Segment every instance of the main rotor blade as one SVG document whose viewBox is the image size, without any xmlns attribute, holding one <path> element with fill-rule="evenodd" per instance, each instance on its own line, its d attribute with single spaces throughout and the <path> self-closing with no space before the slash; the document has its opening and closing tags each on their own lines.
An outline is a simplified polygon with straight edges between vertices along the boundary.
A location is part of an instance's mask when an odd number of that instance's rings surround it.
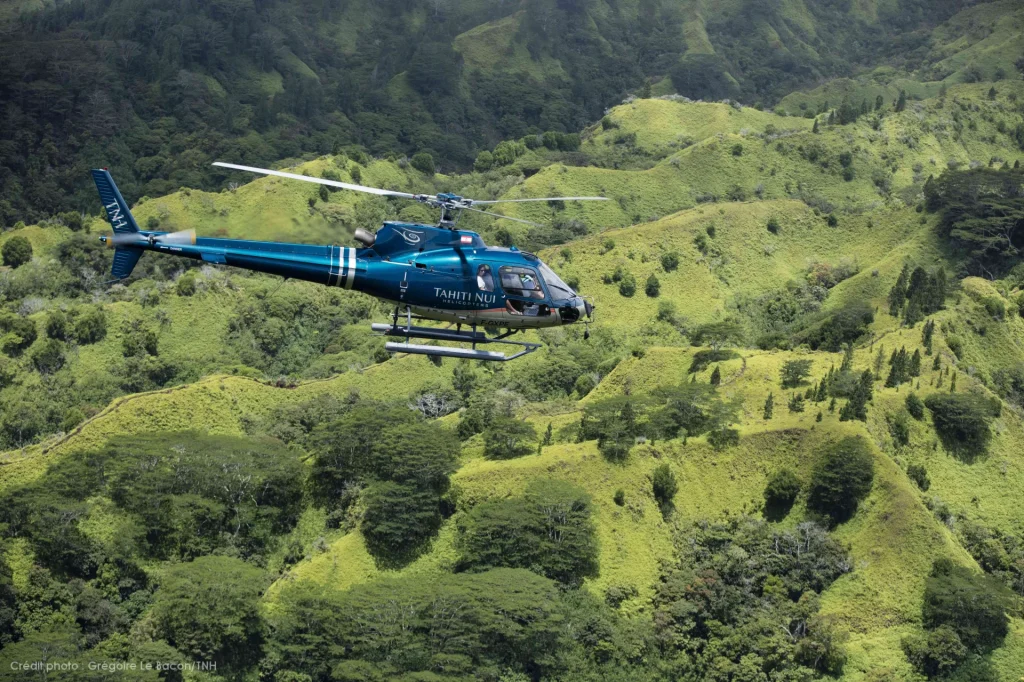
<svg viewBox="0 0 1024 682">
<path fill-rule="evenodd" d="M 482 213 L 491 216 L 502 219 L 509 220 L 533 226 L 538 227 L 545 227 L 544 225 L 530 221 L 506 216 L 499 214 L 469 207 L 462 207 L 463 209 Z"/>
<path fill-rule="evenodd" d="M 245 166 L 221 162 L 213 162 L 215 166 L 256 173 L 281 177 L 362 192 L 383 196 L 395 197 L 411 199 L 417 199 L 417 195 L 413 194 L 369 187 L 336 181 L 279 171 Z"/>
<path fill-rule="evenodd" d="M 519 203 L 530 202 L 555 201 L 604 201 L 609 199 L 605 197 L 551 197 L 547 198 L 511 199 L 505 199 L 478 201 L 473 200 L 473 204 Z"/>
</svg>

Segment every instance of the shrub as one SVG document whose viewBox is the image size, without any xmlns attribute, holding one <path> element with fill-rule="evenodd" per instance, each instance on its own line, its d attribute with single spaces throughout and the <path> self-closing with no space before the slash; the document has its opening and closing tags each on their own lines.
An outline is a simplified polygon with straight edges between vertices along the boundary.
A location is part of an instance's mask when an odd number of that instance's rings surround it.
<svg viewBox="0 0 1024 682">
<path fill-rule="evenodd" d="M 678 490 L 678 484 L 675 476 L 667 463 L 663 463 L 653 470 L 652 479 L 652 488 L 655 499 L 663 509 L 671 506 L 674 497 Z"/>
<path fill-rule="evenodd" d="M 1006 308 L 1002 299 L 992 296 L 984 298 L 983 303 L 987 313 L 991 317 L 995 320 L 1000 321 L 1004 319 L 1006 314 Z"/>
<path fill-rule="evenodd" d="M 613 498 L 614 503 L 618 506 L 624 506 L 625 502 L 625 494 L 624 490 L 620 488 L 615 491 Z"/>
<path fill-rule="evenodd" d="M 632 297 L 636 291 L 636 280 L 632 273 L 627 272 L 622 277 L 619 283 L 619 294 L 625 297 Z"/>
<path fill-rule="evenodd" d="M 690 373 L 696 373 L 702 371 L 712 364 L 739 357 L 735 351 L 729 350 L 702 350 L 695 353 L 688 371 Z"/>
<path fill-rule="evenodd" d="M 658 297 L 660 293 L 660 283 L 656 275 L 652 273 L 646 281 L 645 292 L 648 297 Z"/>
<path fill-rule="evenodd" d="M 77 341 L 81 344 L 85 345 L 98 342 L 105 337 L 107 329 L 105 311 L 100 307 L 93 307 L 77 316 L 74 325 L 74 331 Z"/>
<path fill-rule="evenodd" d="M 779 220 L 775 217 L 771 217 L 767 222 L 767 229 L 770 233 L 774 234 L 778 234 L 781 230 L 781 226 Z"/>
<path fill-rule="evenodd" d="M 67 317 L 61 310 L 54 310 L 47 315 L 45 326 L 45 332 L 47 337 L 51 339 L 63 340 L 67 340 L 69 335 L 70 327 Z"/>
<path fill-rule="evenodd" d="M 487 458 L 500 460 L 511 459 L 527 455 L 536 451 L 537 434 L 531 423 L 511 417 L 495 417 L 484 433 L 484 453 Z"/>
<path fill-rule="evenodd" d="M 37 370 L 42 374 L 52 374 L 58 371 L 63 367 L 65 360 L 63 342 L 53 338 L 49 338 L 31 350 L 31 356 L 32 361 Z"/>
<path fill-rule="evenodd" d="M 426 152 L 419 152 L 410 159 L 410 165 L 417 170 L 427 175 L 431 176 L 435 174 L 435 167 L 434 160 L 431 154 Z"/>
<path fill-rule="evenodd" d="M 921 421 L 924 417 L 924 410 L 925 406 L 923 401 L 918 397 L 916 393 L 909 393 L 905 399 L 905 405 L 908 412 L 915 420 Z"/>
<path fill-rule="evenodd" d="M 32 260 L 33 252 L 31 243 L 27 238 L 21 235 L 15 235 L 6 241 L 0 249 L 0 254 L 2 254 L 4 264 L 12 268 L 16 268 Z"/>
<path fill-rule="evenodd" d="M 907 476 L 923 491 L 927 491 L 930 486 L 930 480 L 927 474 L 926 468 L 922 465 L 918 464 L 910 464 L 907 469 Z"/>
<path fill-rule="evenodd" d="M 893 415 L 886 416 L 890 433 L 896 445 L 901 447 L 909 444 L 910 430 L 909 420 L 906 412 L 901 411 Z"/>
<path fill-rule="evenodd" d="M 991 436 L 989 424 L 995 410 L 993 403 L 982 397 L 973 394 L 957 393 L 939 393 L 928 396 L 925 403 L 931 413 L 936 430 L 949 449 L 971 457 L 981 454 L 986 448 Z"/>
<path fill-rule="evenodd" d="M 717 452 L 729 447 L 733 447 L 739 444 L 740 438 L 738 430 L 729 428 L 722 428 L 713 430 L 708 433 L 708 442 Z"/>
<path fill-rule="evenodd" d="M 808 507 L 830 519 L 833 524 L 843 522 L 853 516 L 859 503 L 871 490 L 874 474 L 874 464 L 868 444 L 861 437 L 847 437 L 837 443 L 827 446 L 818 455 L 818 460 L 812 473 L 808 498 Z"/>
<path fill-rule="evenodd" d="M 677 269 L 679 265 L 679 255 L 675 252 L 669 252 L 662 254 L 660 261 L 662 267 L 665 272 L 671 272 Z"/>
<path fill-rule="evenodd" d="M 33 344 L 37 337 L 37 329 L 34 321 L 29 318 L 21 317 L 9 312 L 0 312 L 0 348 L 5 354 L 13 356 L 19 354 Z"/>
<path fill-rule="evenodd" d="M 667 322 L 673 325 L 676 321 L 676 306 L 672 301 L 664 300 L 660 300 L 658 306 L 657 319 L 660 321 Z"/>
<path fill-rule="evenodd" d="M 178 278 L 175 286 L 175 290 L 178 296 L 189 297 L 195 294 L 197 288 L 196 285 L 196 278 L 193 272 L 187 272 Z"/>
<path fill-rule="evenodd" d="M 732 147 L 731 151 L 732 155 L 737 157 L 742 156 L 744 149 L 742 144 L 737 143 Z"/>
</svg>

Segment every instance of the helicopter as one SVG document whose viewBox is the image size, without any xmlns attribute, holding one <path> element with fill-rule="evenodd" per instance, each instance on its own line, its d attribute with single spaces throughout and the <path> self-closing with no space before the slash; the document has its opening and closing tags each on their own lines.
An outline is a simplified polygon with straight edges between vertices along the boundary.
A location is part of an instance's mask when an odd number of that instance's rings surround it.
<svg viewBox="0 0 1024 682">
<path fill-rule="evenodd" d="M 606 197 L 562 197 L 476 201 L 450 193 L 412 194 L 285 172 L 216 161 L 215 166 L 384 196 L 412 200 L 440 210 L 438 225 L 387 221 L 374 233 L 358 227 L 353 237 L 362 246 L 316 245 L 200 237 L 192 230 L 169 232 L 141 230 L 106 168 L 91 171 L 114 234 L 99 237 L 113 251 L 112 282 L 128 278 L 145 250 L 247 269 L 366 293 L 395 306 L 390 323 L 371 323 L 372 331 L 401 341 L 385 342 L 387 352 L 488 361 L 509 361 L 538 350 L 541 344 L 509 338 L 524 331 L 584 322 L 586 339 L 595 309 L 592 301 L 579 295 L 536 255 L 516 248 L 487 246 L 478 233 L 456 228 L 462 211 L 471 211 L 532 225 L 536 223 L 489 212 L 476 206 L 510 202 L 575 201 L 602 201 Z M 476 348 L 488 344 L 512 344 L 520 349 L 512 354 Z M 470 347 L 412 343 L 413 339 L 462 344 Z M 447 328 L 414 324 L 422 320 L 448 323 Z"/>
</svg>

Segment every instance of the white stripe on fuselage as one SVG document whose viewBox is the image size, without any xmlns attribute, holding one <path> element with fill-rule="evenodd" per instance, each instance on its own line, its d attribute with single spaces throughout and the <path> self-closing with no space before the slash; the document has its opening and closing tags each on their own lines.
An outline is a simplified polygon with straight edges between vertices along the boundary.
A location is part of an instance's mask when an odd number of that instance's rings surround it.
<svg viewBox="0 0 1024 682">
<path fill-rule="evenodd" d="M 347 248 L 348 264 L 348 269 L 346 277 L 345 288 L 347 289 L 351 289 L 353 285 L 354 277 L 356 266 L 356 256 L 354 248 Z"/>
</svg>

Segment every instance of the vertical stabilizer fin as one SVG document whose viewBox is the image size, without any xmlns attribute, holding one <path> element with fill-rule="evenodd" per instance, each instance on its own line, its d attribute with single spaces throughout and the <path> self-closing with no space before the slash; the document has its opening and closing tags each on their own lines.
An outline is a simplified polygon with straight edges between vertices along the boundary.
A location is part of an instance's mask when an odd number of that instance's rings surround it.
<svg viewBox="0 0 1024 682">
<path fill-rule="evenodd" d="M 105 169 L 93 169 L 91 173 L 115 235 L 138 233 L 139 228 L 125 201 L 120 193 L 109 172 Z M 114 280 L 122 280 L 128 278 L 141 257 L 143 250 L 135 246 L 121 245 L 115 248 L 111 274 Z M 110 243 L 116 243 L 112 239 Z"/>
<path fill-rule="evenodd" d="M 91 172 L 102 202 L 107 212 L 108 218 L 115 233 L 124 233 L 139 232 L 139 227 L 115 184 L 109 172 L 105 169 L 93 169 Z"/>
</svg>

